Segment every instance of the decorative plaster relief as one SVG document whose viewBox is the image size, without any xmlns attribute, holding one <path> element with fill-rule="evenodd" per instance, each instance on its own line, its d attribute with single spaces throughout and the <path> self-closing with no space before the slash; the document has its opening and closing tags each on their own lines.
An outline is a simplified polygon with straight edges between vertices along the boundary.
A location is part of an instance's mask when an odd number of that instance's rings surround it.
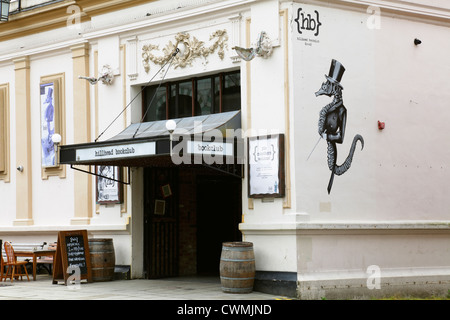
<svg viewBox="0 0 450 320">
<path fill-rule="evenodd" d="M 152 51 L 159 50 L 159 46 L 151 44 L 143 46 L 142 51 L 143 65 L 147 74 L 150 70 L 150 61 L 155 64 L 164 65 L 171 57 L 176 48 L 180 48 L 180 53 L 175 56 L 173 62 L 174 68 L 191 66 L 195 59 L 202 57 L 206 59 L 209 55 L 217 51 L 218 56 L 223 60 L 225 54 L 224 49 L 228 47 L 228 35 L 226 30 L 218 30 L 211 34 L 209 41 L 213 41 L 212 46 L 206 47 L 204 42 L 199 40 L 195 37 L 191 37 L 189 33 L 178 33 L 175 37 L 175 45 L 171 40 L 162 51 L 164 55 L 158 57 L 153 55 Z"/>
</svg>

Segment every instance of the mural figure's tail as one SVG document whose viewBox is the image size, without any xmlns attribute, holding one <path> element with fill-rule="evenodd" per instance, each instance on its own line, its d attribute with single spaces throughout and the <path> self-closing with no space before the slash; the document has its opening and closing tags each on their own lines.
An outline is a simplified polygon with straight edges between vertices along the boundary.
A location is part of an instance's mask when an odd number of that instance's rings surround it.
<svg viewBox="0 0 450 320">
<path fill-rule="evenodd" d="M 364 147 L 364 140 L 361 135 L 357 134 L 354 138 L 350 149 L 349 154 L 346 159 L 342 165 L 336 165 L 337 153 L 336 144 L 328 141 L 328 164 L 331 171 L 331 175 L 327 190 L 329 195 L 330 193 L 333 182 L 335 173 L 338 176 L 343 174 L 350 168 L 355 150 L 357 142 L 360 141 L 362 146 L 361 151 Z"/>
</svg>

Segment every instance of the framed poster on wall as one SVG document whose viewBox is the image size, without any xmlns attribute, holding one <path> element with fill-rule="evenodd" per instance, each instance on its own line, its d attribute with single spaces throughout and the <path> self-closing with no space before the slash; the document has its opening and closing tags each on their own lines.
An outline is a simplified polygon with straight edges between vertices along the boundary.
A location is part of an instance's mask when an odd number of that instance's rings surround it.
<svg viewBox="0 0 450 320">
<path fill-rule="evenodd" d="M 285 196 L 285 184 L 284 147 L 284 134 L 271 135 L 252 137 L 248 138 L 248 197 L 253 198 L 280 198 Z"/>
<path fill-rule="evenodd" d="M 57 166 L 56 151 L 52 139 L 53 134 L 58 133 L 59 119 L 58 112 L 59 114 L 59 106 L 55 103 L 60 99 L 54 95 L 58 94 L 57 86 L 56 82 L 40 83 L 41 127 L 41 142 L 42 148 L 41 159 L 42 167 L 53 167 Z"/>
<path fill-rule="evenodd" d="M 58 176 L 65 179 L 66 173 L 66 166 L 59 164 L 59 157 L 57 148 L 54 144 L 52 138 L 55 133 L 61 136 L 60 146 L 65 144 L 65 73 L 61 73 L 41 76 L 39 84 L 40 118 L 41 157 L 41 178 L 46 181 L 49 176 Z"/>
<path fill-rule="evenodd" d="M 121 171 L 119 167 L 115 166 L 96 166 L 97 183 L 96 184 L 96 202 L 99 204 L 122 203 L 122 184 L 117 181 L 121 181 Z"/>
</svg>

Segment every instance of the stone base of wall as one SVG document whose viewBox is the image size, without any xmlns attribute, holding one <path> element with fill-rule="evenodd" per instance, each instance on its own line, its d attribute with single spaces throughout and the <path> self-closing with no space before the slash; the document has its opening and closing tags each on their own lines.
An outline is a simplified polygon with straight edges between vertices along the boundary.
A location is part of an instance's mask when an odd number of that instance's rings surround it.
<svg viewBox="0 0 450 320">
<path fill-rule="evenodd" d="M 402 298 L 413 297 L 421 298 L 440 297 L 448 297 L 450 290 L 450 275 L 444 275 L 442 276 L 399 277 L 385 278 L 381 279 L 378 285 L 370 283 L 368 287 L 367 279 L 336 279 L 312 281 L 298 281 L 297 298 L 303 300 L 318 300 L 322 299 L 331 300 L 364 300 L 394 297 Z"/>
</svg>

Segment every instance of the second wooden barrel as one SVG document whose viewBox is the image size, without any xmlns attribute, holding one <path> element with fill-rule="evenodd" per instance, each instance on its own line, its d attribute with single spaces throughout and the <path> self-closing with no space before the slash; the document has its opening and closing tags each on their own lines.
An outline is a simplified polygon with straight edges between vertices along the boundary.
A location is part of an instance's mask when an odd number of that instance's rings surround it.
<svg viewBox="0 0 450 320">
<path fill-rule="evenodd" d="M 115 259 L 115 254 L 114 247 L 112 239 L 89 239 L 89 247 L 91 263 L 92 277 L 93 282 L 112 281 L 114 277 Z"/>
<path fill-rule="evenodd" d="M 222 290 L 227 293 L 249 293 L 253 291 L 253 288 L 255 276 L 255 260 L 253 248 L 253 243 L 249 242 L 224 242 L 222 245 L 222 250 L 220 262 L 220 275 Z"/>
</svg>

